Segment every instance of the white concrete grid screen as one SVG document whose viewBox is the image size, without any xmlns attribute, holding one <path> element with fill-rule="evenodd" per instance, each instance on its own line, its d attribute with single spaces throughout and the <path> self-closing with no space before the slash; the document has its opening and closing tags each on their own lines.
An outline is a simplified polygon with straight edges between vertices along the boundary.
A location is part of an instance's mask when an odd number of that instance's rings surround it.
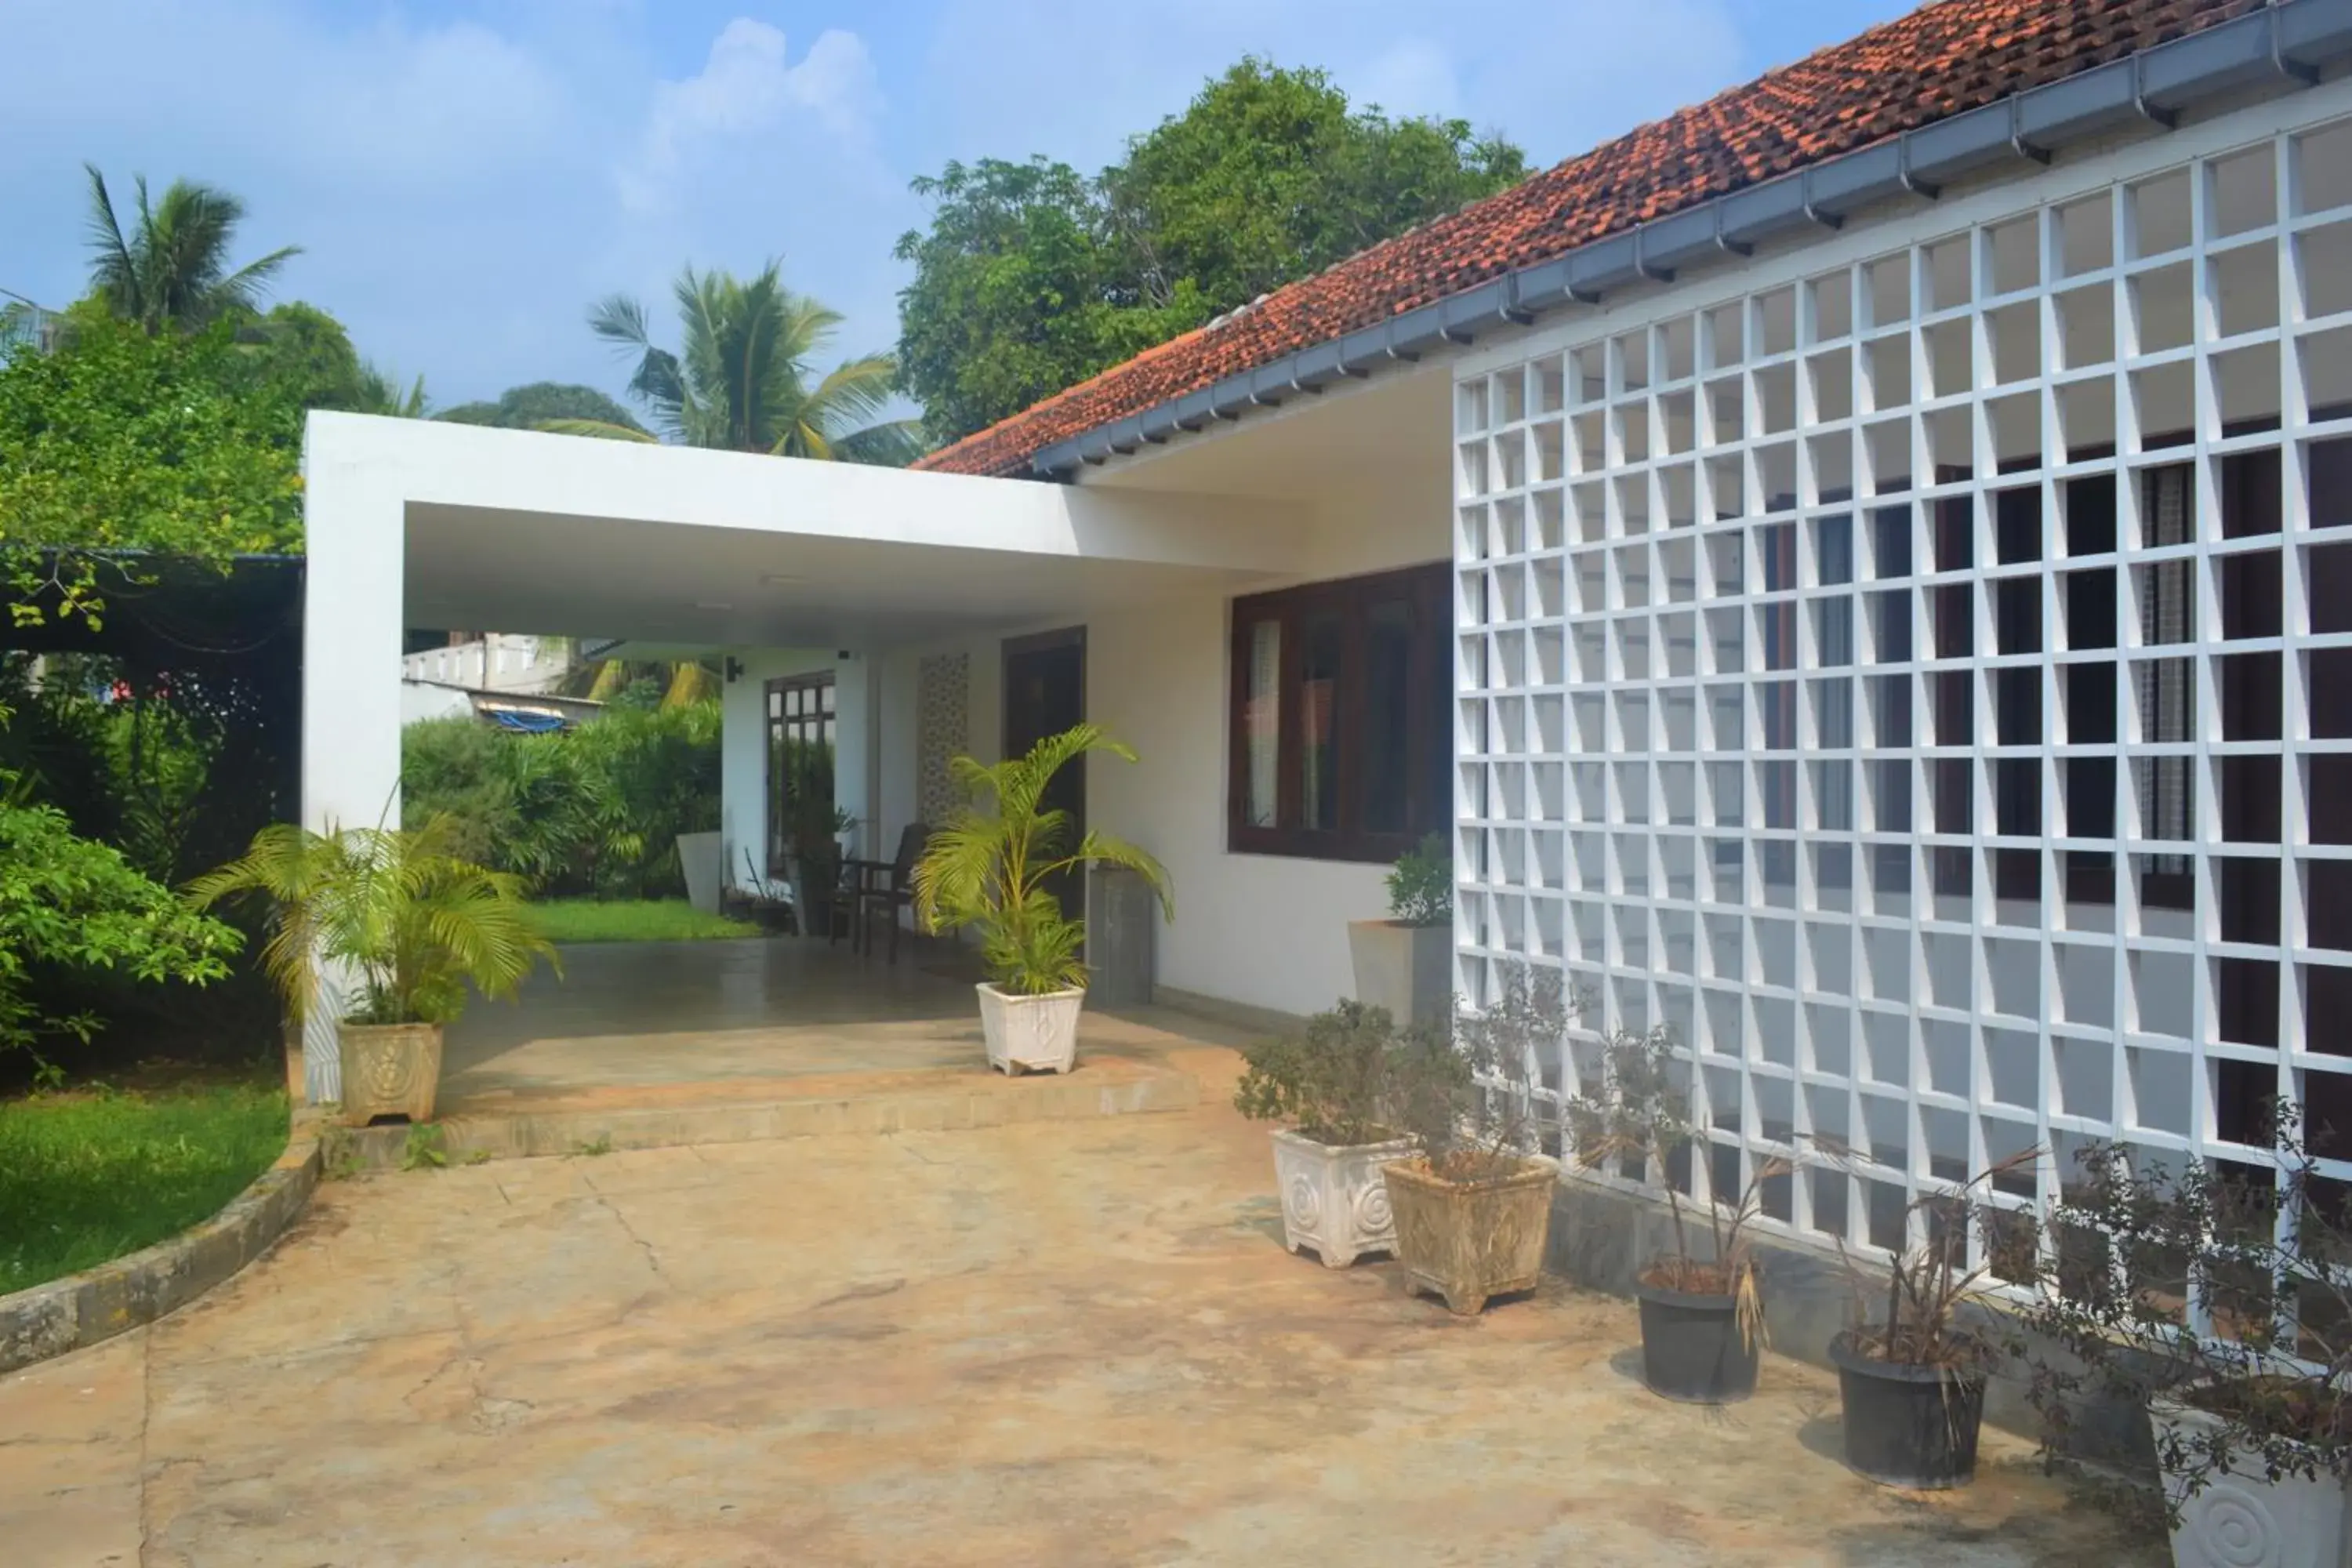
<svg viewBox="0 0 2352 1568">
<path fill-rule="evenodd" d="M 1865 1248 L 1897 1243 L 1912 1199 L 2024 1149 L 2049 1152 L 1998 1196 L 2019 1206 L 2052 1200 L 2086 1139 L 2118 1138 L 2158 1158 L 2262 1162 L 2253 1108 L 2278 1094 L 2352 1132 L 2352 121 L 2298 124 L 2290 108 L 2251 133 L 2224 121 L 1989 193 L 1964 226 L 1934 210 L 1543 333 L 1517 363 L 1469 367 L 1456 384 L 1460 984 L 1475 1003 L 1510 961 L 1558 967 L 1593 1003 L 1541 1080 L 1554 1106 L 1592 1072 L 1602 1031 L 1670 1023 L 1690 1052 L 1708 1155 L 1675 1177 L 1686 1192 L 1734 1191 L 1760 1158 L 1792 1153 L 1802 1168 L 1766 1194 L 1770 1226 Z M 2334 91 L 2300 100 L 2302 115 L 2346 112 Z"/>
</svg>

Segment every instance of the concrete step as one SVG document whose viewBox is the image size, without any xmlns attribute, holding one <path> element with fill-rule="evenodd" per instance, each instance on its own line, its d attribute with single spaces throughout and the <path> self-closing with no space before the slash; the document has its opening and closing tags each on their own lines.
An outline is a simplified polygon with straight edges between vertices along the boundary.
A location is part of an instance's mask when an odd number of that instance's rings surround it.
<svg viewBox="0 0 2352 1568">
<path fill-rule="evenodd" d="M 403 1122 L 328 1130 L 322 1144 L 329 1175 L 395 1169 L 434 1154 L 447 1164 L 478 1163 L 488 1160 L 592 1154 L 617 1150 L 831 1135 L 964 1130 L 1025 1121 L 1076 1120 L 1124 1114 L 1192 1110 L 1203 1099 L 1200 1080 L 1190 1071 L 1115 1058 L 1083 1058 L 1070 1074 L 1032 1074 L 1012 1079 L 989 1071 L 851 1075 L 687 1085 L 616 1086 L 570 1095 L 517 1097 L 508 1105 L 476 1096 L 420 1128 Z"/>
</svg>

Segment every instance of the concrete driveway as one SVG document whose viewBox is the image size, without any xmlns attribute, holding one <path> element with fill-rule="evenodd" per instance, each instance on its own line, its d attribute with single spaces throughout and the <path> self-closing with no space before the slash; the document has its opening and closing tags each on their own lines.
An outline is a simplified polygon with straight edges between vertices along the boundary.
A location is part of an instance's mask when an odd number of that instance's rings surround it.
<svg viewBox="0 0 2352 1568">
<path fill-rule="evenodd" d="M 0 1558 L 13 1565 L 491 1565 L 1493 1563 L 2077 1565 L 2161 1561 L 2033 1473 L 2021 1444 L 1999 1439 L 1974 1489 L 1938 1497 L 1881 1492 L 1837 1464 L 1834 1384 L 1822 1373 L 1775 1358 L 1754 1403 L 1722 1413 L 1664 1405 L 1638 1388 L 1630 1307 L 1559 1286 L 1464 1322 L 1402 1293 L 1386 1264 L 1336 1273 L 1281 1252 L 1264 1134 L 1220 1106 L 1197 1111 L 898 1136 L 844 1136 L 497 1163 L 330 1184 L 278 1252 L 192 1309 L 139 1333 L 0 1382 Z"/>
</svg>

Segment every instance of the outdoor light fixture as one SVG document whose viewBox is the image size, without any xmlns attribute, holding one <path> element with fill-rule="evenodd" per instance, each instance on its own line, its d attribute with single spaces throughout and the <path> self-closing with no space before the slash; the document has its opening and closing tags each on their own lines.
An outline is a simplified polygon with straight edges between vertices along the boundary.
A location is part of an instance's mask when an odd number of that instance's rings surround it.
<svg viewBox="0 0 2352 1568">
<path fill-rule="evenodd" d="M 740 659 L 731 655 L 725 658 L 723 663 L 723 677 L 725 683 L 731 684 L 740 679 L 744 672 L 744 667 Z"/>
</svg>

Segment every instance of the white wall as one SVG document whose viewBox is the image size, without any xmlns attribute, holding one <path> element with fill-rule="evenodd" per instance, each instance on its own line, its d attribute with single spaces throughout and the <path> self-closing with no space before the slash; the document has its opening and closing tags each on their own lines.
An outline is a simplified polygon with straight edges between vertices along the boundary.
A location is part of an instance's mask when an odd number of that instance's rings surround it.
<svg viewBox="0 0 2352 1568">
<path fill-rule="evenodd" d="M 461 716 L 470 717 L 474 711 L 471 699 L 463 688 L 438 684 L 429 680 L 404 679 L 401 688 L 401 719 L 403 726 L 425 721 Z"/>
<path fill-rule="evenodd" d="M 1139 752 L 1136 765 L 1099 757 L 1088 763 L 1088 825 L 1129 838 L 1160 858 L 1168 868 L 1178 916 L 1157 934 L 1157 982 L 1166 987 L 1263 1008 L 1310 1014 L 1353 992 L 1345 922 L 1386 914 L 1386 866 L 1229 853 L 1225 847 L 1229 595 L 1192 591 L 1096 618 L 1076 614 L 1024 630 L 1087 626 L 1087 714 Z M 1450 536 L 1441 431 L 1433 431 L 1429 484 L 1409 492 L 1325 501 L 1308 528 L 1310 569 L 1292 581 L 1315 581 L 1448 559 Z M 884 705 L 879 788 L 886 845 L 915 813 L 915 687 L 921 657 L 959 650 L 971 655 L 969 749 L 983 762 L 996 760 L 1002 746 L 1002 638 L 988 637 L 894 651 L 879 661 Z"/>
</svg>

